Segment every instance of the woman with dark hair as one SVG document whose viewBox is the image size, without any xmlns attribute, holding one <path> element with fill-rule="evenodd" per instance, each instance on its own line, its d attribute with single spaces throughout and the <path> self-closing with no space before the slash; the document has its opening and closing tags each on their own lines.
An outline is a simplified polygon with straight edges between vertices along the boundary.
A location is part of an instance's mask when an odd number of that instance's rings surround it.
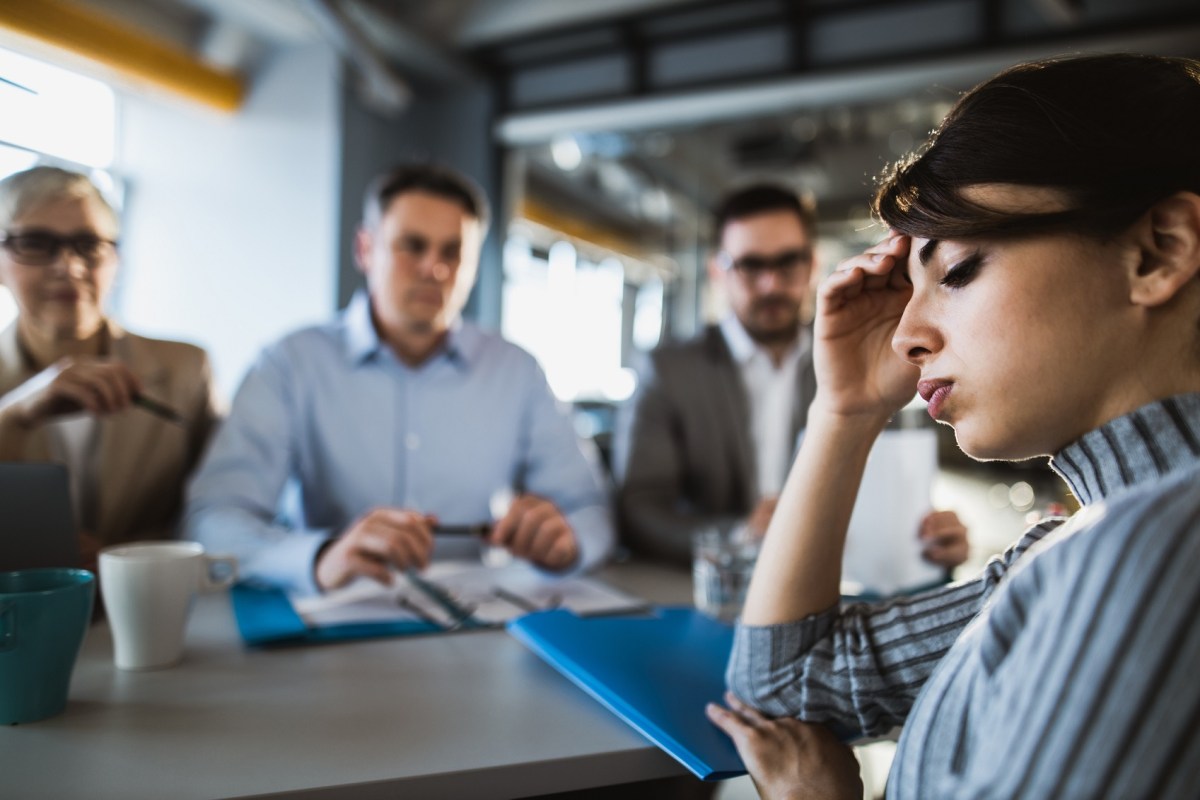
<svg viewBox="0 0 1200 800">
<path fill-rule="evenodd" d="M 841 265 L 821 288 L 814 338 L 818 387 L 805 437 L 766 538 L 731 656 L 729 708 L 710 706 L 709 718 L 733 737 L 764 797 L 856 797 L 862 793 L 853 757 L 822 722 L 845 738 L 879 735 L 904 724 L 888 788 L 888 798 L 1194 798 L 1200 779 L 1200 583 L 1194 576 L 1200 557 L 1200 62 L 1151 56 L 1113 55 L 1038 62 L 1011 68 L 962 97 L 924 150 L 886 175 L 875 208 L 893 232 L 885 241 Z M 917 390 L 935 419 L 953 426 L 960 448 L 979 460 L 1048 457 L 1083 505 L 1072 518 L 1041 521 L 972 580 L 880 605 L 837 605 L 842 546 L 857 486 L 872 439 Z"/>
</svg>

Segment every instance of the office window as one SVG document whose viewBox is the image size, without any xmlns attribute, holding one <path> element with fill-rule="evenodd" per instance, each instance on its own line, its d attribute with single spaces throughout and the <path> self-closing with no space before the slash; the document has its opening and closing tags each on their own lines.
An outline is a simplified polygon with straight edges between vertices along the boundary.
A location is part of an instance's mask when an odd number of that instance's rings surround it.
<svg viewBox="0 0 1200 800">
<path fill-rule="evenodd" d="M 116 106 L 114 92 L 104 83 L 0 48 L 0 106 L 5 110 L 0 116 L 0 142 L 12 146 L 82 166 L 97 168 L 108 168 L 114 160 L 116 133 Z"/>
<path fill-rule="evenodd" d="M 43 162 L 89 173 L 100 188 L 109 194 L 112 202 L 119 205 L 119 185 L 106 170 L 114 160 L 116 132 L 116 101 L 112 89 L 100 82 L 10 51 L 0 50 L 0 179 Z M 15 304 L 7 289 L 0 286 L 0 328 L 6 327 L 17 315 Z"/>
<path fill-rule="evenodd" d="M 502 334 L 537 357 L 557 398 L 569 402 L 622 400 L 633 390 L 633 376 L 622 364 L 622 337 L 625 270 L 616 257 L 592 261 L 581 257 L 572 242 L 557 240 L 546 253 L 536 253 L 525 238 L 511 235 L 505 244 Z"/>
</svg>

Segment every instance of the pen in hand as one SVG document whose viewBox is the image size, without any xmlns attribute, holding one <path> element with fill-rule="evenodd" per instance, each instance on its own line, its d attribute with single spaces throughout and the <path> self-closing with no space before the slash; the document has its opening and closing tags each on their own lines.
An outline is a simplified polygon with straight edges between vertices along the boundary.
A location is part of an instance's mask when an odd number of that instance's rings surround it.
<svg viewBox="0 0 1200 800">
<path fill-rule="evenodd" d="M 181 426 L 186 425 L 186 420 L 181 414 L 168 406 L 158 401 L 139 393 L 133 397 L 133 404 L 164 420 Z"/>
<path fill-rule="evenodd" d="M 476 523 L 474 524 L 452 525 L 446 525 L 438 524 L 433 526 L 432 531 L 434 535 L 453 536 L 476 536 L 484 538 L 490 535 L 493 526 L 492 523 Z"/>
</svg>

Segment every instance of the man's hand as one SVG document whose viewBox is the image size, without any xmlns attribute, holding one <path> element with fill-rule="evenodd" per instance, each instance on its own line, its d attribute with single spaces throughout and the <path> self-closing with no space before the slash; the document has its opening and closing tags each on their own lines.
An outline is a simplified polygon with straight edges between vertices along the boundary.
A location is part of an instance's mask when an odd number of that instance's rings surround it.
<svg viewBox="0 0 1200 800">
<path fill-rule="evenodd" d="M 922 520 L 918 533 L 922 546 L 922 556 L 926 561 L 949 570 L 955 568 L 966 561 L 969 553 L 969 543 L 966 527 L 953 511 L 935 511 L 930 513 Z"/>
<path fill-rule="evenodd" d="M 763 800 L 817 800 L 862 800 L 863 790 L 858 763 L 851 749 L 842 743 L 825 727 L 789 718 L 769 719 L 727 692 L 728 709 L 712 702 L 706 708 L 706 714 L 713 723 L 731 737 Z"/>
<path fill-rule="evenodd" d="M 746 523 L 746 531 L 755 539 L 761 539 L 765 534 L 776 508 L 778 495 L 763 497 L 754 508 Z"/>
<path fill-rule="evenodd" d="M 506 548 L 515 556 L 526 559 L 539 566 L 552 570 L 562 570 L 572 565 L 579 558 L 579 547 L 570 525 L 556 506 L 548 500 L 532 495 L 521 495 L 514 500 L 507 512 L 496 524 L 488 540 L 489 544 Z"/>
<path fill-rule="evenodd" d="M 428 563 L 433 547 L 432 520 L 427 516 L 411 510 L 384 507 L 373 509 L 357 519 L 340 537 L 334 540 L 318 557 L 315 570 L 316 583 L 323 590 L 330 590 L 344 585 L 357 576 L 369 577 L 385 585 L 391 585 L 391 569 L 424 568 Z"/>
</svg>

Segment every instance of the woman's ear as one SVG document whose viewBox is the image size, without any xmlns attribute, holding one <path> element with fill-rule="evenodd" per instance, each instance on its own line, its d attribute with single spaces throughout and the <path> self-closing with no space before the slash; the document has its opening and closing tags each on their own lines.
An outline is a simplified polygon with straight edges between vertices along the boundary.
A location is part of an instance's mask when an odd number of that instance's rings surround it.
<svg viewBox="0 0 1200 800">
<path fill-rule="evenodd" d="M 1186 285 L 1200 276 L 1200 195 L 1190 192 L 1179 192 L 1156 203 L 1147 211 L 1139 228 L 1138 241 L 1141 256 L 1135 274 L 1131 276 L 1130 299 L 1136 305 L 1151 307 L 1167 303 Z"/>
</svg>

